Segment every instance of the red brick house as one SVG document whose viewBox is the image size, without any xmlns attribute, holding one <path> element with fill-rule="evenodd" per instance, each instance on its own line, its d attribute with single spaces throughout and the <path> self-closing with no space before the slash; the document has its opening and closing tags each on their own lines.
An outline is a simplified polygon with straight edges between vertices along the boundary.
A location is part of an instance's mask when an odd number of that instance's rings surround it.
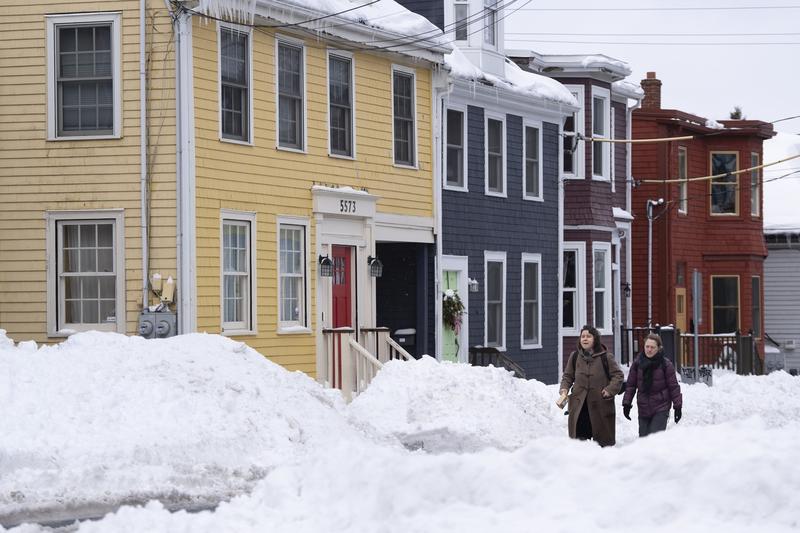
<svg viewBox="0 0 800 533">
<path fill-rule="evenodd" d="M 633 233 L 632 309 L 634 326 L 646 326 L 648 321 L 648 201 L 663 199 L 664 203 L 652 207 L 652 324 L 673 324 L 682 331 L 692 331 L 695 326 L 693 314 L 692 273 L 696 268 L 702 275 L 702 320 L 698 333 L 728 333 L 738 330 L 745 333 L 752 329 L 759 338 L 763 331 L 763 265 L 767 252 L 763 239 L 762 196 L 762 170 L 734 173 L 762 164 L 762 142 L 774 135 L 772 125 L 758 120 L 725 120 L 716 122 L 678 110 L 661 108 L 661 83 L 651 71 L 641 83 L 645 95 L 641 108 L 633 113 L 633 139 L 693 136 L 686 140 L 633 144 L 632 174 L 638 183 L 632 191 Z M 647 180 L 676 180 L 720 174 L 718 178 L 680 182 L 651 182 Z"/>
</svg>

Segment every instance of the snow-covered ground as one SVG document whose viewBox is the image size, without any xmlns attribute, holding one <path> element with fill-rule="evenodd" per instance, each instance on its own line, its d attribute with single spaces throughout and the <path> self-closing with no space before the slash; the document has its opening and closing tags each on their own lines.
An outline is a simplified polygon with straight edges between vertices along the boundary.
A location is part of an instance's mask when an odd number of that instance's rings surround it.
<svg viewBox="0 0 800 533">
<path fill-rule="evenodd" d="M 556 386 L 515 379 L 503 370 L 421 360 L 387 364 L 367 391 L 349 405 L 302 373 L 287 372 L 244 345 L 219 336 L 197 334 L 156 341 L 94 332 L 74 335 L 61 345 L 44 347 L 12 341 L 0 332 L 0 523 L 13 524 L 28 513 L 53 518 L 97 506 L 156 501 L 124 507 L 100 520 L 76 525 L 80 532 L 388 532 L 673 531 L 780 532 L 800 529 L 800 461 L 796 458 L 800 432 L 800 380 L 782 372 L 758 378 L 715 373 L 713 386 L 683 386 L 684 410 L 682 422 L 646 439 L 637 439 L 636 423 L 625 420 L 618 408 L 617 447 L 604 449 L 566 438 L 566 417 L 555 406 Z M 203 507 L 223 501 L 214 511 L 170 512 L 164 507 Z M 44 531 L 37 525 L 21 525 L 12 531 L 26 533 Z"/>
</svg>

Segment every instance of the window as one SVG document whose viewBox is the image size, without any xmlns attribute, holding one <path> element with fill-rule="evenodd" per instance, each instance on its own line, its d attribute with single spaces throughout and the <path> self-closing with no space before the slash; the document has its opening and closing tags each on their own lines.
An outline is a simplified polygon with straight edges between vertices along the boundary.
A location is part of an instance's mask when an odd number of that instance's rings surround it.
<svg viewBox="0 0 800 533">
<path fill-rule="evenodd" d="M 592 87 L 592 137 L 611 138 L 610 129 L 610 92 L 606 89 Z M 596 141 L 592 143 L 592 169 L 593 179 L 597 179 L 610 180 L 610 158 L 611 154 L 609 142 L 598 142 Z"/>
<path fill-rule="evenodd" d="M 278 147 L 304 150 L 304 72 L 303 63 L 304 50 L 302 45 L 278 41 L 277 49 L 278 63 Z"/>
<path fill-rule="evenodd" d="M 353 155 L 353 101 L 352 78 L 352 58 L 331 54 L 329 58 L 329 124 L 330 150 L 332 154 L 350 157 Z"/>
<path fill-rule="evenodd" d="M 760 215 L 760 209 L 761 197 L 760 195 L 761 169 L 751 170 L 751 215 L 756 217 Z M 751 168 L 756 167 L 760 165 L 760 158 L 758 153 L 751 153 Z"/>
<path fill-rule="evenodd" d="M 253 332 L 255 328 L 253 319 L 254 287 L 252 280 L 254 265 L 253 233 L 255 226 L 255 214 L 223 210 L 221 214 L 221 234 L 222 320 L 222 329 L 224 333 L 241 332 Z"/>
<path fill-rule="evenodd" d="M 416 162 L 415 115 L 415 100 L 414 96 L 415 86 L 414 73 L 397 70 L 393 70 L 393 109 L 394 131 L 394 160 L 396 164 L 414 166 Z"/>
<path fill-rule="evenodd" d="M 688 211 L 688 181 L 680 181 L 678 185 L 678 209 L 679 213 L 686 214 Z M 686 147 L 679 147 L 678 152 L 678 178 L 681 180 L 686 180 L 688 176 L 687 165 L 687 151 Z"/>
<path fill-rule="evenodd" d="M 711 204 L 711 215 L 730 214 L 738 214 L 738 174 L 732 174 L 738 170 L 738 154 L 734 152 L 712 152 L 711 157 L 711 174 L 721 176 L 710 181 L 711 192 L 710 196 Z"/>
<path fill-rule="evenodd" d="M 485 345 L 505 349 L 505 264 L 506 256 L 505 252 L 485 252 L 485 311 L 486 315 L 485 334 Z"/>
<path fill-rule="evenodd" d="M 227 26 L 220 26 L 219 32 L 220 52 L 219 58 L 220 70 L 221 114 L 221 128 L 222 138 L 248 142 L 250 138 L 250 34 Z"/>
<path fill-rule="evenodd" d="M 561 282 L 562 302 L 562 327 L 568 333 L 578 333 L 578 329 L 583 321 L 584 313 L 584 306 L 581 302 L 585 287 L 584 273 L 585 243 L 565 243 L 562 258 L 562 278 Z"/>
<path fill-rule="evenodd" d="M 523 197 L 530 199 L 542 199 L 542 176 L 540 152 L 540 131 L 539 127 L 525 126 L 525 145 L 524 149 L 525 167 L 525 178 Z"/>
<path fill-rule="evenodd" d="M 306 238 L 307 222 L 303 220 L 296 220 L 287 219 L 279 222 L 279 328 L 284 329 L 298 327 L 305 329 L 308 325 L 307 308 L 306 255 Z"/>
<path fill-rule="evenodd" d="M 594 315 L 594 326 L 602 332 L 611 332 L 611 296 L 610 291 L 611 277 L 610 244 L 599 243 L 593 245 L 593 293 Z"/>
<path fill-rule="evenodd" d="M 465 153 L 464 146 L 465 142 L 464 137 L 465 130 L 464 125 L 464 112 L 448 108 L 447 113 L 446 143 L 447 141 L 446 162 L 446 185 L 457 188 L 465 188 Z"/>
<path fill-rule="evenodd" d="M 712 314 L 713 334 L 731 333 L 736 332 L 739 328 L 739 276 L 712 276 Z"/>
<path fill-rule="evenodd" d="M 753 276 L 751 280 L 752 286 L 752 329 L 755 337 L 761 337 L 761 278 L 757 276 Z"/>
<path fill-rule="evenodd" d="M 468 33 L 469 25 L 469 5 L 468 1 L 456 0 L 454 3 L 455 37 L 456 41 L 464 41 L 468 40 L 469 32 Z"/>
<path fill-rule="evenodd" d="M 121 131 L 120 13 L 116 13 L 83 15 L 54 15 L 46 17 L 47 27 L 48 95 L 52 105 L 48 105 L 48 138 L 112 136 L 119 136 Z"/>
<path fill-rule="evenodd" d="M 521 348 L 534 348 L 541 347 L 541 278 L 540 274 L 541 264 L 541 255 L 522 253 L 522 337 Z"/>
<path fill-rule="evenodd" d="M 497 8 L 498 0 L 484 0 L 485 12 L 485 16 L 483 20 L 484 24 L 484 42 L 489 45 L 496 46 L 497 28 Z"/>
<path fill-rule="evenodd" d="M 486 193 L 496 195 L 505 196 L 504 147 L 504 126 L 501 120 L 487 118 L 486 125 Z"/>
<path fill-rule="evenodd" d="M 566 86 L 573 95 L 581 108 L 580 110 L 565 118 L 562 130 L 563 134 L 563 171 L 566 178 L 577 178 L 583 175 L 584 162 L 582 146 L 578 140 L 578 136 L 583 134 L 584 130 L 584 117 L 583 113 L 584 97 L 584 88 L 581 86 Z"/>
<path fill-rule="evenodd" d="M 92 212 L 47 212 L 48 288 L 48 334 L 52 336 L 66 335 L 71 332 L 92 329 L 125 332 L 124 241 L 123 215 L 121 210 Z"/>
</svg>

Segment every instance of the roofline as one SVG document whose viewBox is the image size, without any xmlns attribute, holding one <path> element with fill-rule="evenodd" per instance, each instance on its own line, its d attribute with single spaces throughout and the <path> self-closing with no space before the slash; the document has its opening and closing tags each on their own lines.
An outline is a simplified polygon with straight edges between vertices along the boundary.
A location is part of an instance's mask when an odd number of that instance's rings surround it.
<svg viewBox="0 0 800 533">
<path fill-rule="evenodd" d="M 777 133 L 771 123 L 757 120 L 723 120 L 718 122 L 726 127 L 719 129 L 705 126 L 707 119 L 703 117 L 678 110 L 670 109 L 649 110 L 640 108 L 634 111 L 634 119 L 649 120 L 658 122 L 667 125 L 676 126 L 693 132 L 706 133 L 720 132 L 720 135 L 741 136 L 755 136 L 765 139 L 772 138 Z"/>
</svg>

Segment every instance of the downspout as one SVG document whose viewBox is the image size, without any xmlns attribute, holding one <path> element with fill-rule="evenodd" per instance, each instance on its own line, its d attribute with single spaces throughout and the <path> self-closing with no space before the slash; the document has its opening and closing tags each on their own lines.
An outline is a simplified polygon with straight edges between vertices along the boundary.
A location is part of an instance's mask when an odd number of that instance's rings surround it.
<svg viewBox="0 0 800 533">
<path fill-rule="evenodd" d="M 434 186 L 434 210 L 435 214 L 434 227 L 436 248 L 435 261 L 434 299 L 435 309 L 434 315 L 435 359 L 440 360 L 442 356 L 442 300 L 440 296 L 441 292 L 443 244 L 442 223 L 442 180 L 444 149 L 443 144 L 444 112 L 445 100 L 452 91 L 452 86 L 449 82 L 449 73 L 439 65 L 434 73 L 436 81 L 433 85 L 434 89 L 434 113 L 432 124 L 434 143 L 434 170 L 433 174 Z"/>
<path fill-rule="evenodd" d="M 626 155 L 626 172 L 627 176 L 626 185 L 626 211 L 632 215 L 632 181 L 634 178 L 632 174 L 632 153 L 633 145 L 629 144 Z M 632 251 L 633 221 L 631 221 L 629 233 L 626 239 L 626 283 L 632 284 Z M 641 107 L 642 100 L 637 99 L 635 105 L 627 109 L 626 138 L 632 139 L 632 116 L 633 112 Z M 626 296 L 626 325 L 632 328 L 632 290 L 630 295 Z"/>
<path fill-rule="evenodd" d="M 559 120 L 558 131 L 559 146 L 558 155 L 558 177 L 557 175 L 558 187 L 558 269 L 556 282 L 558 289 L 557 316 L 557 360 L 557 380 L 560 381 L 563 371 L 563 304 L 563 263 L 564 241 L 564 192 L 565 182 L 563 178 L 564 152 L 563 118 Z M 577 124 L 575 128 L 577 131 Z"/>
<path fill-rule="evenodd" d="M 146 81 L 146 33 L 145 29 L 146 13 L 146 0 L 140 0 L 140 32 L 139 36 L 140 42 L 140 58 L 139 62 L 140 74 L 140 206 L 141 219 L 140 221 L 141 233 L 142 279 L 142 308 L 147 308 L 149 301 L 148 281 L 149 277 L 149 242 L 148 219 L 149 215 L 148 202 L 147 148 L 147 120 Z"/>
</svg>

